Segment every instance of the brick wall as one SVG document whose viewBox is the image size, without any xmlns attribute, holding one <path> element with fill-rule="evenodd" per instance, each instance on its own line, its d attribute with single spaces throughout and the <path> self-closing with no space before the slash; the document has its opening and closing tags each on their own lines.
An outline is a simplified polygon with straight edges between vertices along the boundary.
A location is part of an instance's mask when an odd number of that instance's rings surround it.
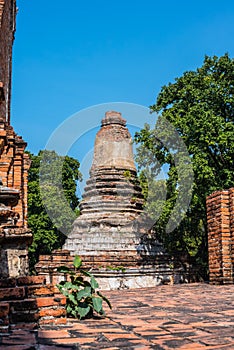
<svg viewBox="0 0 234 350">
<path fill-rule="evenodd" d="M 16 328 L 24 328 L 32 329 L 38 326 L 64 324 L 66 323 L 66 309 L 65 311 L 66 298 L 60 294 L 55 286 L 50 284 L 46 284 L 45 280 L 43 276 L 26 276 L 24 277 L 4 279 L 0 280 L 0 333 L 7 333 Z"/>
<path fill-rule="evenodd" d="M 13 128 L 0 120 L 0 175 L 4 186 L 7 186 L 15 189 L 20 191 L 20 197 L 18 203 L 13 209 L 13 210 L 20 215 L 17 224 L 18 227 L 27 227 L 27 192 L 28 172 L 30 165 L 30 160 L 28 154 L 23 153 L 27 144 L 23 141 L 21 137 L 14 132 Z"/>
<path fill-rule="evenodd" d="M 20 216 L 17 226 L 20 227 L 26 227 L 27 209 L 27 174 L 30 164 L 28 155 L 24 154 L 26 144 L 21 137 L 16 134 L 10 124 L 10 111 L 11 89 L 11 77 L 12 55 L 12 47 L 14 39 L 16 10 L 16 0 L 0 0 L 0 175 L 2 179 L 3 185 L 20 191 L 20 199 L 17 205 L 14 209 Z"/>
<path fill-rule="evenodd" d="M 16 0 L 0 0 L 0 176 L 3 187 L 1 185 L 1 193 L 5 191 L 5 203 L 2 196 L 1 211 L 0 234 L 0 278 L 7 277 L 15 277 L 24 275 L 28 273 L 28 261 L 27 252 L 31 239 L 32 234 L 27 227 L 27 178 L 30 165 L 29 156 L 24 153 L 26 145 L 22 138 L 15 133 L 10 123 L 11 82 L 12 60 L 12 47 L 14 39 L 16 10 Z M 19 197 L 17 203 L 10 201 L 10 195 L 11 189 L 17 193 Z M 10 214 L 11 220 L 7 220 Z"/>
<path fill-rule="evenodd" d="M 210 277 L 210 282 L 216 284 L 227 284 L 234 283 L 234 188 L 228 189 L 230 190 L 216 191 L 207 198 L 207 212 L 208 234 L 209 269 Z"/>
</svg>

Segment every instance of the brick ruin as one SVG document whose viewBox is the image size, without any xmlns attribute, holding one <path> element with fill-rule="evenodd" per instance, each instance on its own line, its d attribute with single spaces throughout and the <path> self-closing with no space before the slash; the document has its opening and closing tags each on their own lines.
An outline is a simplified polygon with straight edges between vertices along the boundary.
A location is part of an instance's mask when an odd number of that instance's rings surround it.
<svg viewBox="0 0 234 350">
<path fill-rule="evenodd" d="M 80 216 L 74 221 L 72 233 L 68 235 L 64 248 L 70 251 L 72 255 L 99 255 L 105 253 L 105 255 L 113 254 L 120 255 L 125 255 L 130 258 L 137 253 L 135 246 L 138 244 L 136 235 L 140 229 L 139 224 L 136 220 L 143 211 L 143 205 L 144 199 L 136 175 L 136 169 L 133 159 L 132 142 L 130 134 L 126 126 L 126 121 L 122 118 L 120 113 L 114 112 L 107 112 L 101 124 L 101 128 L 96 136 L 93 161 L 90 173 L 90 177 L 87 181 L 82 200 L 80 204 Z"/>
<path fill-rule="evenodd" d="M 71 264 L 75 255 L 81 256 L 85 267 L 91 268 L 102 289 L 133 288 L 156 285 L 174 279 L 181 282 L 186 274 L 182 266 L 166 253 L 162 245 L 150 230 L 152 224 L 143 209 L 144 199 L 138 179 L 133 157 L 132 140 L 124 119 L 119 112 L 109 111 L 102 120 L 101 127 L 96 136 L 93 161 L 90 171 L 90 177 L 87 181 L 80 207 L 80 216 L 75 220 L 72 231 L 68 236 L 62 250 L 54 252 L 51 256 L 41 256 L 36 268 L 39 274 L 46 276 L 48 282 L 59 280 L 59 276 L 56 272 L 56 267 L 60 264 Z M 175 265 L 174 270 L 171 265 Z M 126 271 L 121 270 L 121 266 Z"/>
<path fill-rule="evenodd" d="M 62 250 L 55 251 L 52 256 L 41 256 L 36 270 L 46 277 L 48 282 L 58 282 L 61 277 L 56 271 L 57 264 L 72 265 L 74 255 L 81 255 L 85 268 L 91 268 L 104 289 L 132 288 L 155 285 L 171 279 L 175 281 L 193 280 L 197 270 L 185 260 L 183 269 L 176 258 L 169 257 L 154 235 L 150 238 L 150 233 L 146 229 L 143 212 L 143 198 L 136 174 L 136 170 L 133 159 L 131 137 L 126 127 L 126 121 L 122 118 L 120 113 L 111 111 L 106 113 L 96 137 L 93 162 L 80 207 L 81 215 L 75 220 L 72 232 L 70 233 Z M 218 284 L 234 283 L 234 188 L 228 190 L 216 191 L 207 198 L 208 247 L 209 259 L 209 278 L 211 283 Z M 117 268 L 122 266 L 126 269 L 126 273 L 108 271 L 104 268 L 110 267 Z M 175 265 L 172 270 L 171 265 Z"/>
<path fill-rule="evenodd" d="M 28 246 L 32 240 L 32 234 L 27 225 L 27 176 L 30 165 L 30 161 L 28 155 L 24 153 L 26 145 L 22 138 L 15 133 L 10 123 L 11 79 L 12 47 L 14 39 L 15 27 L 16 4 L 15 0 L 0 0 L 0 333 L 7 333 L 16 328 L 32 329 L 40 325 L 66 323 L 66 312 L 64 306 L 66 302 L 66 298 L 60 295 L 56 287 L 47 283 L 43 276 L 27 276 L 28 272 Z"/>
<path fill-rule="evenodd" d="M 7 1 L 0 1 L 0 89 L 0 154 L 0 255 L 1 262 L 0 269 L 0 277 L 16 277 L 20 275 L 24 275 L 28 273 L 28 260 L 27 253 L 28 245 L 31 243 L 32 235 L 27 226 L 27 174 L 29 169 L 30 163 L 28 155 L 24 153 L 26 145 L 22 138 L 15 133 L 10 123 L 11 82 L 12 51 L 12 47 L 14 39 L 15 27 L 16 4 L 15 1 L 5 0 Z"/>
<path fill-rule="evenodd" d="M 49 325 L 54 325 L 65 324 L 67 320 L 65 306 L 67 298 L 61 295 L 53 284 L 48 284 L 43 276 L 22 276 L 22 277 L 0 280 L 0 333 L 8 333 L 15 329 L 22 329 L 20 328 L 31 330 L 35 329 L 39 326 L 41 327 Z"/>
<path fill-rule="evenodd" d="M 118 112 L 107 112 L 96 138 L 94 158 L 81 207 L 81 216 L 75 221 L 73 231 L 68 237 L 63 250 L 54 251 L 51 256 L 41 256 L 37 268 L 40 276 L 28 276 L 27 250 L 33 236 L 27 226 L 27 175 L 30 165 L 29 157 L 24 153 L 26 145 L 22 138 L 15 133 L 10 123 L 11 79 L 12 45 L 14 40 L 16 7 L 16 0 L 0 0 L 0 173 L 0 333 L 8 333 L 13 329 L 33 329 L 39 326 L 65 324 L 66 320 L 65 304 L 67 299 L 59 294 L 55 284 L 64 277 L 57 273 L 57 266 L 62 265 L 71 266 L 75 254 L 81 255 L 85 268 L 92 268 L 94 274 L 103 284 L 103 289 L 116 289 L 147 286 L 171 282 L 171 277 L 181 280 L 185 275 L 180 265 L 171 267 L 171 263 L 175 264 L 164 250 L 162 246 L 144 227 L 143 198 L 137 178 L 132 152 L 130 135 L 126 127 L 126 123 Z M 217 284 L 234 283 L 234 188 L 224 191 L 217 191 L 207 198 L 207 210 L 210 282 Z M 126 269 L 125 273 L 121 270 L 111 271 L 106 269 L 108 265 L 117 268 L 121 265 Z"/>
<path fill-rule="evenodd" d="M 209 269 L 209 277 L 210 283 L 217 284 L 227 284 L 234 283 L 234 187 L 228 190 L 216 191 L 207 198 L 207 212 L 208 234 Z"/>
</svg>

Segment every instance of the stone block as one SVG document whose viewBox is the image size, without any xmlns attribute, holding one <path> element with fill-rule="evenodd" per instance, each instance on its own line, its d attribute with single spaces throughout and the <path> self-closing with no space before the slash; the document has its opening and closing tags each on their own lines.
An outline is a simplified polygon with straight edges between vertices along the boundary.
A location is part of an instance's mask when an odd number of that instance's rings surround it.
<svg viewBox="0 0 234 350">
<path fill-rule="evenodd" d="M 16 285 L 16 279 L 12 278 L 7 278 L 9 279 L 0 279 L 0 288 L 15 287 Z"/>
<path fill-rule="evenodd" d="M 14 288 L 10 288 L 0 289 L 0 301 L 5 300 L 11 300 L 24 299 L 25 295 L 25 288 L 23 287 L 18 287 Z"/>
<path fill-rule="evenodd" d="M 53 285 L 48 285 L 46 286 L 39 287 L 37 286 L 28 286 L 27 289 L 27 293 L 28 297 L 46 296 L 53 296 L 55 290 Z"/>
<path fill-rule="evenodd" d="M 24 285 L 24 286 L 28 285 L 32 285 L 45 284 L 45 278 L 42 276 L 23 276 L 18 278 L 17 279 L 17 285 L 20 286 Z"/>
<path fill-rule="evenodd" d="M 9 303 L 0 303 L 0 319 L 5 318 L 7 317 L 9 313 L 10 307 Z"/>
<path fill-rule="evenodd" d="M 44 307 L 55 306 L 62 306 L 66 305 L 66 297 L 39 297 L 36 299 L 38 308 Z"/>
<path fill-rule="evenodd" d="M 40 319 L 39 322 L 40 326 L 44 326 L 59 325 L 63 325 L 67 324 L 67 319 L 66 317 L 62 317 L 58 318 L 51 317 L 51 318 Z"/>
<path fill-rule="evenodd" d="M 10 302 L 10 306 L 12 311 L 22 311 L 33 310 L 37 310 L 37 303 L 35 299 L 25 299 L 21 301 L 15 301 L 15 300 Z"/>
<path fill-rule="evenodd" d="M 33 323 L 38 321 L 39 319 L 39 315 L 37 311 L 32 311 L 27 310 L 27 311 L 23 312 L 25 311 L 12 312 L 9 317 L 10 321 L 12 324 L 17 323 L 23 322 L 28 323 Z"/>
<path fill-rule="evenodd" d="M 66 310 L 63 306 L 63 308 L 55 307 L 57 308 L 44 308 L 39 311 L 39 316 L 42 317 L 52 316 L 55 317 L 63 317 L 61 316 L 65 317 L 66 315 Z"/>
</svg>

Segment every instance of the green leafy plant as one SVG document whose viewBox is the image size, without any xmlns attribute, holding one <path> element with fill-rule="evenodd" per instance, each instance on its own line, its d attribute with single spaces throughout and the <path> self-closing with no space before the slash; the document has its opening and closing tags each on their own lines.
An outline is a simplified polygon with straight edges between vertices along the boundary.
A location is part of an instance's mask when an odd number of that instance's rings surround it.
<svg viewBox="0 0 234 350">
<path fill-rule="evenodd" d="M 116 267 L 112 266 L 106 266 L 106 269 L 109 270 L 114 271 L 118 271 L 125 272 L 126 270 L 126 268 L 122 266 L 114 266 Z"/>
<path fill-rule="evenodd" d="M 82 262 L 81 257 L 76 256 L 73 263 L 74 268 L 70 268 L 66 266 L 62 266 L 58 268 L 58 272 L 63 273 L 67 276 L 69 276 L 69 281 L 61 281 L 57 286 L 59 290 L 62 294 L 66 296 L 67 300 L 66 306 L 67 314 L 73 317 L 81 319 L 87 317 L 93 317 L 95 312 L 99 315 L 104 316 L 105 314 L 103 307 L 103 301 L 105 301 L 111 310 L 112 307 L 110 302 L 100 291 L 95 289 L 99 288 L 99 284 L 91 273 L 82 269 L 81 270 Z"/>
<path fill-rule="evenodd" d="M 124 176 L 127 180 L 131 180 L 132 176 L 131 172 L 129 170 L 125 170 L 123 174 Z"/>
</svg>

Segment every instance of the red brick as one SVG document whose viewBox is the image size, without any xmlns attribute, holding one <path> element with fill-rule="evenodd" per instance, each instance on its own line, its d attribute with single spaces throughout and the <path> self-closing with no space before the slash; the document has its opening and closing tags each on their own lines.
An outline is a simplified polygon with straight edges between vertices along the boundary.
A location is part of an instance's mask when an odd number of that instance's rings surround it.
<svg viewBox="0 0 234 350">
<path fill-rule="evenodd" d="M 57 309 L 49 308 L 44 308 L 39 311 L 39 316 L 42 317 L 50 316 L 57 317 L 66 316 L 66 311 L 65 307 L 63 308 L 55 308 Z"/>
<path fill-rule="evenodd" d="M 37 300 L 37 304 L 39 308 L 43 307 L 54 306 L 62 305 L 66 305 L 66 297 L 61 297 L 56 298 L 52 297 L 39 297 L 35 300 Z"/>
<path fill-rule="evenodd" d="M 45 284 L 45 277 L 43 276 L 25 276 L 17 278 L 17 283 L 19 286 L 24 285 L 32 285 Z"/>
<path fill-rule="evenodd" d="M 51 325 L 62 325 L 67 323 L 67 319 L 66 317 L 62 317 L 60 318 L 56 318 L 44 319 L 40 319 L 39 322 L 40 326 Z"/>
<path fill-rule="evenodd" d="M 7 303 L 0 303 L 0 318 L 4 318 L 4 317 L 8 316 L 9 312 L 9 304 Z"/>
<path fill-rule="evenodd" d="M 48 329 L 50 330 L 39 330 L 38 333 L 38 337 L 42 339 L 48 339 L 46 338 L 54 339 L 65 338 L 69 337 L 69 335 L 68 330 L 61 330 L 63 329 L 56 330 L 52 330 Z"/>
<path fill-rule="evenodd" d="M 7 278 L 9 279 L 0 279 L 0 288 L 6 288 L 15 287 L 16 285 L 16 279 L 12 278 Z"/>
<path fill-rule="evenodd" d="M 55 289 L 53 285 L 49 285 L 47 286 L 40 287 L 36 286 L 29 286 L 27 289 L 27 293 L 28 297 L 39 296 L 52 296 L 54 295 L 54 291 Z"/>
<path fill-rule="evenodd" d="M 14 331 L 19 329 L 21 330 L 25 330 L 30 331 L 34 330 L 38 328 L 38 323 L 36 322 L 24 323 L 26 322 L 19 322 L 15 324 L 11 324 L 10 327 L 10 331 Z"/>
<path fill-rule="evenodd" d="M 12 314 L 11 312 L 9 319 L 10 317 L 10 323 L 19 323 L 24 322 L 26 323 L 37 322 L 39 318 L 39 316 L 38 312 L 13 312 Z"/>
<path fill-rule="evenodd" d="M 21 301 L 11 301 L 10 304 L 12 310 L 15 311 L 20 311 L 33 310 L 37 309 L 37 303 L 35 299 L 25 299 Z"/>
<path fill-rule="evenodd" d="M 10 288 L 0 289 L 0 301 L 3 300 L 21 299 L 23 299 L 25 296 L 25 291 L 24 287 L 18 287 L 14 288 Z"/>
</svg>

